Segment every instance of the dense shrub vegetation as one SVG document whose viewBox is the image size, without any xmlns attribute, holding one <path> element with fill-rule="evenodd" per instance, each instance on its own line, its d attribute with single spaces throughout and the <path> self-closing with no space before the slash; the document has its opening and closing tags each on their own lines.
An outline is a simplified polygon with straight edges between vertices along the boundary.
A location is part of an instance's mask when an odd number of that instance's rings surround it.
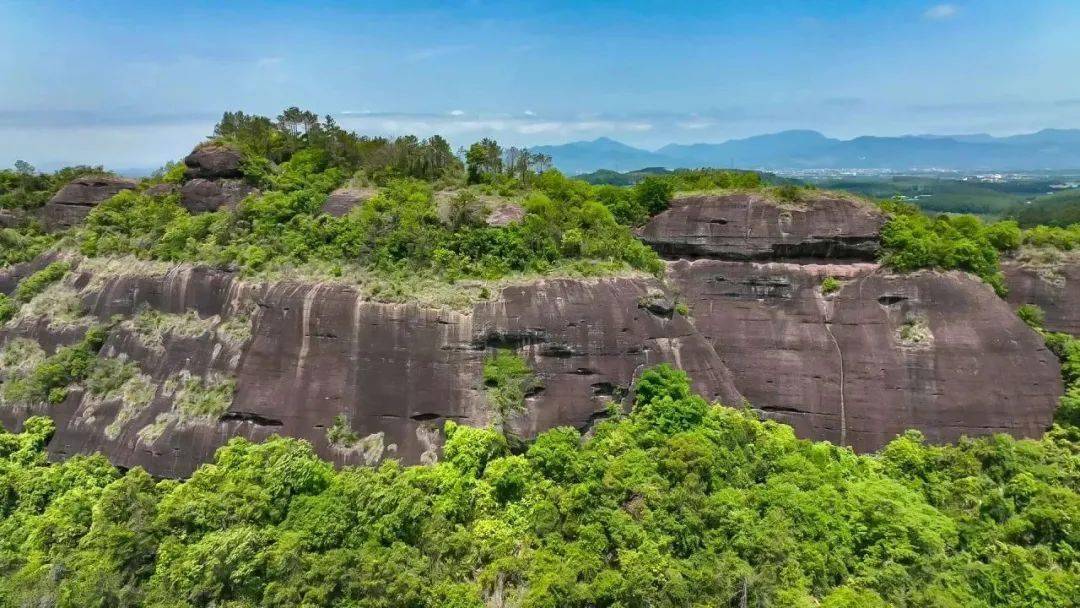
<svg viewBox="0 0 1080 608">
<path fill-rule="evenodd" d="M 1006 288 L 999 266 L 1000 253 L 1016 250 L 1022 243 L 1022 233 L 1016 222 L 1006 221 L 987 224 L 975 216 L 965 215 L 956 216 L 940 215 L 932 217 L 923 214 L 913 205 L 888 200 L 881 207 L 891 215 L 883 229 L 881 237 L 884 263 L 902 272 L 923 268 L 958 269 L 973 273 L 991 285 L 999 295 L 1004 295 Z"/>
<path fill-rule="evenodd" d="M 666 207 L 672 193 L 668 185 L 649 183 L 633 189 L 598 188 L 565 177 L 519 149 L 504 150 L 488 139 L 466 152 L 469 172 L 440 137 L 427 140 L 367 138 L 340 129 L 332 121 L 292 108 L 274 120 L 227 112 L 211 141 L 243 150 L 245 178 L 263 191 L 241 202 L 237 210 L 192 215 L 180 205 L 177 197 L 127 191 L 98 206 L 88 217 L 80 248 L 87 255 L 127 254 L 172 261 L 197 261 L 254 272 L 314 264 L 338 273 L 350 266 L 381 273 L 438 276 L 451 282 L 466 277 L 493 279 L 513 273 L 544 272 L 570 263 L 578 273 L 595 273 L 625 266 L 657 274 L 662 267 L 656 254 L 633 238 L 627 227 Z M 348 180 L 355 184 L 379 183 L 384 186 L 375 197 L 340 219 L 320 213 L 327 194 Z M 479 196 L 495 186 L 508 189 L 525 209 L 524 219 L 505 226 L 487 226 Z M 448 203 L 434 195 L 439 187 L 453 187 Z"/>
<path fill-rule="evenodd" d="M 56 236 L 43 234 L 37 226 L 31 225 L 21 229 L 9 228 L 0 228 L 0 268 L 13 264 L 29 261 L 39 255 L 55 242 Z"/>
<path fill-rule="evenodd" d="M 235 438 L 187 481 L 156 481 L 139 468 L 122 473 L 100 456 L 74 458 L 48 466 L 41 451 L 53 428 L 47 419 L 30 419 L 21 435 L 0 435 L 0 606 L 340 606 L 373 607 L 591 606 L 1056 607 L 1072 605 L 1080 592 L 1080 475 L 1076 429 L 1056 428 L 1039 441 L 998 436 L 933 448 L 914 432 L 896 439 L 875 456 L 859 456 L 830 444 L 797 440 L 789 427 L 758 420 L 751 413 L 709 404 L 691 392 L 685 374 L 661 367 L 644 373 L 631 415 L 600 423 L 588 440 L 569 427 L 549 430 L 517 454 L 498 431 L 448 424 L 443 463 L 430 466 L 333 469 L 301 441 L 277 438 L 258 445 Z"/>
<path fill-rule="evenodd" d="M 2 400 L 8 404 L 60 403 L 66 398 L 71 385 L 88 377 L 101 360 L 96 357 L 108 336 L 106 327 L 99 326 L 90 329 L 81 341 L 71 346 L 61 347 L 51 356 L 29 370 L 25 376 L 5 378 L 2 387 Z"/>
<path fill-rule="evenodd" d="M 54 262 L 21 280 L 12 294 L 14 300 L 25 303 L 29 301 L 42 292 L 50 285 L 62 279 L 70 270 L 70 265 L 65 262 Z"/>
<path fill-rule="evenodd" d="M 1023 238 L 1024 244 L 1036 247 L 1046 247 L 1065 251 L 1080 250 L 1080 222 L 1066 227 L 1048 226 L 1036 226 L 1024 231 Z"/>
<path fill-rule="evenodd" d="M 546 173 L 537 178 L 545 187 L 529 194 L 524 200 L 525 220 L 501 228 L 471 223 L 453 230 L 441 221 L 430 185 L 416 180 L 395 180 L 377 196 L 341 219 L 319 213 L 325 192 L 302 189 L 289 192 L 274 191 L 245 200 L 234 214 L 226 210 L 198 215 L 189 214 L 173 197 L 158 198 L 127 191 L 96 208 L 88 218 L 81 252 L 90 255 L 129 254 L 167 260 L 199 261 L 251 270 L 318 262 L 354 264 L 381 271 L 435 272 L 451 280 L 468 276 L 496 278 L 512 272 L 545 271 L 564 261 L 627 265 L 656 274 L 660 269 L 658 257 L 615 220 L 607 207 L 575 188 L 576 184 L 556 173 Z"/>
<path fill-rule="evenodd" d="M 1062 227 L 1080 225 L 1080 192 L 1073 190 L 1067 190 L 1035 199 L 1030 203 L 1016 205 L 1010 214 L 1024 227 L 1031 227 L 1039 225 L 1048 225 Z"/>
<path fill-rule="evenodd" d="M 1042 335 L 1050 349 L 1060 359 L 1062 378 L 1065 390 L 1055 417 L 1062 425 L 1080 427 L 1080 338 L 1061 332 L 1048 332 L 1043 326 L 1045 314 L 1038 306 L 1027 304 L 1019 307 L 1017 312 L 1022 320 Z"/>
<path fill-rule="evenodd" d="M 101 167 L 76 166 L 64 168 L 52 173 L 40 173 L 25 161 L 16 161 L 14 169 L 0 169 L 0 209 L 34 209 L 40 207 L 62 187 L 72 180 L 85 175 L 109 174 Z"/>
</svg>

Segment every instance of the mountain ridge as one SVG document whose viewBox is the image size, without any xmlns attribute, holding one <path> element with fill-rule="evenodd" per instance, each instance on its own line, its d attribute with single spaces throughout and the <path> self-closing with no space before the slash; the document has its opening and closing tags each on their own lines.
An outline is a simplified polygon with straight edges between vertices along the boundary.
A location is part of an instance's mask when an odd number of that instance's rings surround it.
<svg viewBox="0 0 1080 608">
<path fill-rule="evenodd" d="M 603 169 L 631 170 L 649 166 L 669 168 L 716 167 L 775 170 L 846 169 L 875 169 L 899 171 L 925 169 L 960 170 L 1055 170 L 1080 169 L 1080 129 L 1048 129 L 1030 133 L 999 137 L 986 134 L 875 136 L 865 135 L 846 140 L 829 137 L 815 130 L 789 130 L 714 143 L 668 144 L 654 150 L 634 147 L 608 137 L 550 145 L 534 146 L 531 150 L 550 156 L 555 166 L 571 175 Z"/>
</svg>

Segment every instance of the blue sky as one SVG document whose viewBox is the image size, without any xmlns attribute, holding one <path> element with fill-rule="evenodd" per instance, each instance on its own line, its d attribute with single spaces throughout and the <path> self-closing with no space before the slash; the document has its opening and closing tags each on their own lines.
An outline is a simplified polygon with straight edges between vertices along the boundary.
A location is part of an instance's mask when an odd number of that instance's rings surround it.
<svg viewBox="0 0 1080 608">
<path fill-rule="evenodd" d="M 442 133 L 458 146 L 487 135 L 520 146 L 608 136 L 643 147 L 728 139 L 793 128 L 817 129 L 831 136 L 988 132 L 1003 135 L 1052 127 L 1080 127 L 1080 1 L 830 2 L 354 2 L 320 3 L 12 2 L 0 0 L 0 167 L 22 157 L 43 167 L 62 162 L 102 162 L 114 167 L 144 167 L 182 156 L 228 108 L 272 115 L 293 104 L 332 116 L 345 126 L 371 134 Z"/>
</svg>

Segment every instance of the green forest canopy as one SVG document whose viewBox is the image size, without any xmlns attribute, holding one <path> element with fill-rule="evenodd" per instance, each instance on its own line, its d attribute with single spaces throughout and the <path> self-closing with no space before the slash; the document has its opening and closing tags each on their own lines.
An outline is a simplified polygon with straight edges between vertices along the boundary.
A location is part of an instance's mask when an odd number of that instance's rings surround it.
<svg viewBox="0 0 1080 608">
<path fill-rule="evenodd" d="M 796 439 L 789 426 L 757 420 L 753 413 L 710 404 L 691 392 L 685 374 L 663 366 L 643 373 L 632 414 L 599 423 L 586 440 L 573 428 L 552 429 L 515 454 L 499 431 L 448 424 L 442 463 L 408 467 L 394 463 L 336 471 L 300 440 L 277 438 L 258 444 L 235 438 L 187 481 L 155 480 L 139 468 L 121 472 L 99 455 L 46 465 L 42 451 L 53 427 L 47 419 L 32 418 L 21 435 L 0 435 L 0 606 L 348 606 L 352 607 L 615 606 L 967 607 L 1073 605 L 1080 592 L 1080 435 L 1075 427 L 1062 425 L 1038 440 L 1017 440 L 1001 435 L 936 448 L 912 431 L 890 443 L 877 455 L 861 456 L 831 444 Z"/>
</svg>

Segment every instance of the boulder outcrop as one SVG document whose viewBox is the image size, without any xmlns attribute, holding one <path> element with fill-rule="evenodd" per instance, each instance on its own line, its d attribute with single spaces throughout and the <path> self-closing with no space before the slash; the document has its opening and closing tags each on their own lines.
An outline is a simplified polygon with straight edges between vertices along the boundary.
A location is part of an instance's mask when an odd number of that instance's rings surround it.
<svg viewBox="0 0 1080 608">
<path fill-rule="evenodd" d="M 181 189 L 181 204 L 193 213 L 212 212 L 222 208 L 233 209 L 245 198 L 250 195 L 258 192 L 258 190 L 239 179 L 219 179 L 213 180 L 202 178 L 196 178 L 184 183 Z"/>
<path fill-rule="evenodd" d="M 180 187 L 178 184 L 165 182 L 153 185 L 145 189 L 145 194 L 149 196 L 159 197 L 171 195 L 180 192 Z"/>
<path fill-rule="evenodd" d="M 341 217 L 350 212 L 353 208 L 362 204 L 377 194 L 377 188 L 359 188 L 344 186 L 333 191 L 328 197 L 322 208 L 322 212 L 337 217 Z"/>
<path fill-rule="evenodd" d="M 242 169 L 244 160 L 243 153 L 223 145 L 210 144 L 198 147 L 184 159 L 185 168 L 185 177 L 189 179 L 220 179 L 239 178 L 243 177 Z"/>
<path fill-rule="evenodd" d="M 806 200 L 788 203 L 777 201 L 760 194 L 747 193 L 723 196 L 699 195 L 674 199 L 670 208 L 651 219 L 640 231 L 640 237 L 664 256 L 671 258 L 704 258 L 736 260 L 803 259 L 850 259 L 873 260 L 878 252 L 880 229 L 885 220 L 884 215 L 870 204 L 842 198 L 807 195 Z"/>
<path fill-rule="evenodd" d="M 136 182 L 127 179 L 103 175 L 79 177 L 59 190 L 44 206 L 43 215 L 45 228 L 50 231 L 63 230 L 82 223 L 94 207 L 122 191 L 136 188 Z"/>
<path fill-rule="evenodd" d="M 1052 265 L 1034 265 L 1013 261 L 1003 263 L 1002 268 L 1009 291 L 1007 298 L 1010 303 L 1017 307 L 1024 304 L 1032 304 L 1041 308 L 1045 314 L 1045 329 L 1052 331 L 1080 335 L 1080 253 L 1071 255 L 1063 255 L 1064 259 Z"/>
<path fill-rule="evenodd" d="M 158 476 L 187 475 L 233 435 L 259 439 L 277 433 L 309 439 L 322 455 L 339 463 L 373 463 L 388 456 L 415 463 L 437 458 L 444 420 L 486 425 L 494 418 L 481 383 L 483 361 L 497 348 L 514 348 L 536 371 L 542 387 L 529 396 L 525 411 L 508 419 L 509 427 L 524 437 L 559 424 L 585 428 L 628 392 L 634 378 L 646 366 L 666 361 L 689 370 L 702 394 L 736 404 L 742 399 L 715 352 L 684 316 L 655 314 L 639 303 L 663 287 L 655 279 L 549 280 L 505 288 L 495 298 L 463 311 L 371 302 L 351 287 L 334 284 L 294 283 L 256 284 L 242 282 L 226 273 L 185 266 L 145 273 L 132 268 L 104 271 L 83 265 L 66 282 L 67 295 L 76 294 L 90 320 L 163 312 L 170 321 L 155 324 L 174 329 L 144 336 L 148 322 L 124 322 L 114 328 L 101 354 L 135 362 L 151 387 L 152 397 L 138 408 L 120 398 L 100 399 L 74 390 L 61 405 L 0 405 L 0 420 L 11 429 L 33 413 L 49 413 L 59 426 L 49 448 L 55 456 L 100 451 L 122 466 L 140 465 Z M 0 344 L 27 336 L 49 350 L 79 338 L 80 328 L 42 318 L 18 318 L 0 333 Z M 214 418 L 185 413 L 184 387 L 211 393 L 228 381 L 236 388 L 226 409 Z M 348 445 L 331 445 L 326 431 L 336 424 L 355 440 Z"/>
<path fill-rule="evenodd" d="M 1037 436 L 1049 427 L 1062 389 L 1058 361 L 1042 342 L 987 285 L 964 273 L 921 272 L 907 275 L 891 274 L 871 264 L 827 264 L 753 263 L 712 260 L 680 261 L 669 264 L 669 279 L 688 304 L 697 329 L 708 338 L 735 378 L 736 386 L 755 408 L 794 427 L 800 436 L 828 440 L 863 451 L 874 450 L 908 428 L 920 429 L 932 442 L 951 442 L 961 436 L 1004 432 L 1019 436 Z M 842 287 L 831 295 L 822 294 L 821 283 L 828 275 L 839 279 Z"/>
<path fill-rule="evenodd" d="M 503 227 L 515 222 L 520 222 L 526 215 L 524 207 L 518 204 L 503 204 L 492 210 L 490 214 L 485 218 L 485 222 L 490 226 Z"/>
<path fill-rule="evenodd" d="M 23 214 L 19 213 L 14 210 L 4 209 L 0 209 L 0 228 L 14 228 L 21 225 L 24 221 Z"/>
</svg>

